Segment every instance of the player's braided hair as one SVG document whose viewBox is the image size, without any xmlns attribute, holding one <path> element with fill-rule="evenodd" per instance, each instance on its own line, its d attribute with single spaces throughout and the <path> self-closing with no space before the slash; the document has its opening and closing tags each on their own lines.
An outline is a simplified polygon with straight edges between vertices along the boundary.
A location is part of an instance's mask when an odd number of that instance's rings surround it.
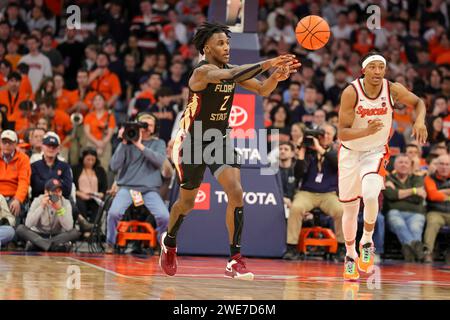
<svg viewBox="0 0 450 320">
<path fill-rule="evenodd" d="M 225 33 L 228 38 L 230 38 L 230 31 L 228 26 L 218 23 L 214 23 L 204 22 L 199 28 L 193 38 L 193 42 L 197 50 L 203 55 L 205 51 L 203 51 L 205 44 L 211 36 L 215 33 Z"/>
</svg>

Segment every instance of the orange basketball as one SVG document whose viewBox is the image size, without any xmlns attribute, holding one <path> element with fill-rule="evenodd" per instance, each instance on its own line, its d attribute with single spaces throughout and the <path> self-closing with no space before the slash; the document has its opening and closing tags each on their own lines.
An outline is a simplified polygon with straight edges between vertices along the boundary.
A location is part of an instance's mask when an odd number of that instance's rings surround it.
<svg viewBox="0 0 450 320">
<path fill-rule="evenodd" d="M 328 24 L 322 17 L 314 15 L 310 15 L 301 19 L 298 23 L 295 30 L 297 39 L 300 45 L 305 48 L 311 50 L 316 50 L 322 48 L 328 41 L 330 37 L 330 28 Z"/>
</svg>

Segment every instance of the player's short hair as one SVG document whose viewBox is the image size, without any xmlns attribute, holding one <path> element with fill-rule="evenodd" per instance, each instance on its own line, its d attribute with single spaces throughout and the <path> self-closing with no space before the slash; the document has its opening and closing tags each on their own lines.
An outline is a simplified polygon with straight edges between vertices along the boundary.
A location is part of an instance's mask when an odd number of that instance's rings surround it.
<svg viewBox="0 0 450 320">
<path fill-rule="evenodd" d="M 217 23 L 204 22 L 198 29 L 192 40 L 197 50 L 203 55 L 204 53 L 204 47 L 206 43 L 213 34 L 218 33 L 224 33 L 230 39 L 230 32 L 229 27 L 223 24 Z"/>
</svg>

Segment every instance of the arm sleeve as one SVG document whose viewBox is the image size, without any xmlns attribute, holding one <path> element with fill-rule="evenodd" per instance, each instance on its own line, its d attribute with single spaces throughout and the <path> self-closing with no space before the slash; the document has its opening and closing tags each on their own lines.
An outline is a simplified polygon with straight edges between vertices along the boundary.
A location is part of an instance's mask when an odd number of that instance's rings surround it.
<svg viewBox="0 0 450 320">
<path fill-rule="evenodd" d="M 295 178 L 297 182 L 301 181 L 305 173 L 305 169 L 307 165 L 305 158 L 304 160 L 297 160 L 295 164 L 294 171 Z M 306 155 L 305 156 L 306 158 Z"/>
<path fill-rule="evenodd" d="M 60 178 L 62 185 L 62 189 L 64 198 L 68 199 L 71 197 L 72 185 L 73 182 L 72 173 L 68 164 L 62 171 L 62 176 L 61 174 Z"/>
<path fill-rule="evenodd" d="M 28 212 L 25 223 L 26 227 L 30 228 L 37 225 L 38 222 L 44 210 L 40 205 L 41 199 L 41 197 L 34 199 Z"/>
<path fill-rule="evenodd" d="M 147 161 L 151 162 L 151 164 L 157 168 L 160 168 L 166 158 L 165 144 L 163 140 L 158 140 L 149 148 L 150 147 L 145 147 L 143 151 L 142 151 Z"/>
<path fill-rule="evenodd" d="M 129 146 L 122 143 L 120 143 L 113 155 L 110 162 L 110 167 L 112 171 L 116 172 L 124 166 L 126 158 L 125 156 L 127 152 L 127 150 Z"/>
<path fill-rule="evenodd" d="M 427 176 L 425 179 L 425 187 L 427 194 L 427 198 L 432 201 L 437 202 L 444 202 L 446 198 L 446 195 L 438 190 L 435 182 L 431 177 Z"/>
<path fill-rule="evenodd" d="M 383 194 L 386 198 L 387 199 L 392 201 L 400 199 L 399 198 L 399 194 L 398 190 L 390 187 L 386 187 L 386 188 L 383 192 Z M 389 175 L 386 179 L 386 181 L 391 181 L 392 183 L 392 180 L 390 180 Z"/>
<path fill-rule="evenodd" d="M 27 156 L 25 156 L 21 159 L 20 163 L 18 180 L 18 187 L 15 196 L 21 203 L 23 203 L 27 197 L 30 184 L 31 174 L 31 168 L 29 160 Z"/>
</svg>

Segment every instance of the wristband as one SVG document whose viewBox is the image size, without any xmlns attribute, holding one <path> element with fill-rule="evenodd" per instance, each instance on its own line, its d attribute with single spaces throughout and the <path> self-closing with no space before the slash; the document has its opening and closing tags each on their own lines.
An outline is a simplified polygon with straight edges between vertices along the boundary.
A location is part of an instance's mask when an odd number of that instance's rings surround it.
<svg viewBox="0 0 450 320">
<path fill-rule="evenodd" d="M 417 193 L 417 189 L 418 188 L 414 187 L 411 189 L 413 190 L 413 194 L 416 195 Z"/>
<path fill-rule="evenodd" d="M 56 213 L 58 216 L 62 216 L 64 215 L 66 211 L 65 208 L 62 207 L 56 211 Z"/>
</svg>

